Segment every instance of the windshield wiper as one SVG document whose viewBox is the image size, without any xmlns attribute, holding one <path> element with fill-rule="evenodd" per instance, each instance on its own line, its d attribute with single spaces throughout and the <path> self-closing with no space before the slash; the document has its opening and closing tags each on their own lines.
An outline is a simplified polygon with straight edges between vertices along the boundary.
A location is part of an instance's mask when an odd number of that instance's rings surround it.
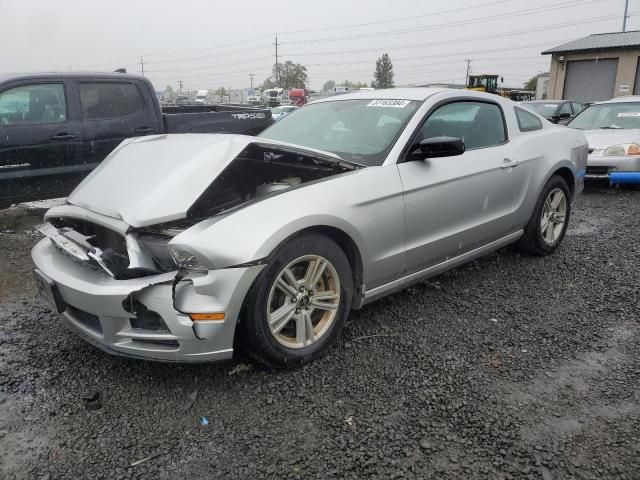
<svg viewBox="0 0 640 480">
<path fill-rule="evenodd" d="M 622 127 L 608 126 L 601 126 L 603 127 L 599 127 L 599 129 L 623 129 Z"/>
</svg>

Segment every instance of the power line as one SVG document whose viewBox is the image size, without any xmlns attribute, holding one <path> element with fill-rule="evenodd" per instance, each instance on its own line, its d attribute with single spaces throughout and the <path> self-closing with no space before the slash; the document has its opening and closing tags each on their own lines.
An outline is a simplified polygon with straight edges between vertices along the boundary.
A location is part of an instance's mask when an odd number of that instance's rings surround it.
<svg viewBox="0 0 640 480">
<path fill-rule="evenodd" d="M 591 0 L 587 1 L 577 0 L 571 0 L 560 4 L 554 4 L 499 14 L 467 20 L 456 21 L 422 26 L 391 31 L 376 32 L 338 37 L 333 37 L 282 42 L 283 45 L 288 44 L 309 44 L 358 39 L 412 33 L 427 30 L 452 28 L 491 21 L 507 19 L 560 9 L 568 8 L 580 5 L 598 3 L 606 0 Z"/>
<path fill-rule="evenodd" d="M 225 44 L 203 48 L 198 49 L 190 50 L 177 51 L 168 53 L 162 53 L 146 54 L 147 57 L 164 56 L 183 55 L 181 54 L 194 53 L 215 50 L 239 44 L 246 43 L 271 36 L 271 34 L 264 34 L 258 36 Z"/>
<path fill-rule="evenodd" d="M 538 27 L 499 34 L 486 35 L 461 39 L 457 41 L 446 41 L 428 42 L 417 44 L 401 46 L 402 49 L 419 48 L 427 46 L 435 46 L 446 44 L 464 43 L 474 41 L 513 36 L 547 30 L 552 30 L 569 26 L 573 26 L 599 22 L 610 19 L 615 19 L 618 15 L 613 15 L 606 17 L 598 17 L 582 20 L 578 22 L 567 22 L 550 25 L 538 29 Z M 208 65 L 167 70 L 151 70 L 146 73 L 157 73 L 190 72 L 202 70 L 216 69 L 224 65 Z M 306 55 L 323 55 L 331 53 L 339 54 L 344 54 L 368 52 L 380 52 L 378 48 L 373 49 L 345 50 L 338 52 L 314 52 Z M 310 64 L 306 64 L 307 67 L 318 66 L 337 65 L 370 64 L 372 61 L 363 61 L 361 62 L 339 62 Z M 455 56 L 455 53 L 448 53 L 443 55 L 425 56 L 424 55 L 398 58 L 394 61 L 402 61 L 408 59 L 420 59 L 447 56 Z M 255 64 L 254 59 L 228 64 L 226 66 L 246 64 Z M 543 44 L 535 44 L 531 47 L 540 46 L 546 46 L 556 42 L 551 42 Z M 236 72 L 224 72 L 227 73 L 248 73 L 244 71 L 238 71 Z M 505 51 L 510 49 L 498 49 L 493 51 Z M 306 54 L 292 54 L 289 56 L 302 55 Z"/>
<path fill-rule="evenodd" d="M 611 19 L 618 18 L 618 14 L 617 15 L 603 16 L 577 21 L 532 28 L 528 29 L 522 29 L 515 31 L 507 32 L 500 34 L 492 34 L 473 37 L 469 37 L 456 40 L 443 40 L 432 42 L 413 43 L 410 45 L 401 45 L 362 49 L 331 51 L 318 52 L 296 53 L 290 53 L 286 55 L 290 57 L 301 56 L 332 55 L 373 52 L 380 52 L 381 50 L 408 49 L 462 43 L 473 41 L 515 36 L 527 33 L 532 33 L 570 26 L 576 26 L 591 23 L 596 23 Z M 595 1 L 603 1 L 601 0 L 592 0 Z"/>
<path fill-rule="evenodd" d="M 376 25 L 391 23 L 433 16 L 462 11 L 499 4 L 506 3 L 510 0 L 498 0 L 481 4 L 458 8 L 423 14 L 384 20 L 380 21 L 356 24 L 352 24 L 339 26 L 310 29 L 290 31 L 281 32 L 284 34 L 293 34 L 342 29 Z"/>
</svg>

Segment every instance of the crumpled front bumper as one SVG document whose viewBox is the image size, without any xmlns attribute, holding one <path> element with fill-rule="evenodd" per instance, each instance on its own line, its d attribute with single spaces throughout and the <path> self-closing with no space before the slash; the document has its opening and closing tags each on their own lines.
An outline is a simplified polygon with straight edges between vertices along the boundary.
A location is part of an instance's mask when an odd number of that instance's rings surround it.
<svg viewBox="0 0 640 480">
<path fill-rule="evenodd" d="M 585 179 L 604 179 L 608 180 L 612 183 L 640 183 L 640 157 L 628 156 L 615 157 L 613 156 L 602 156 L 600 151 L 596 151 L 588 157 Z"/>
<path fill-rule="evenodd" d="M 238 316 L 247 293 L 263 266 L 214 270 L 198 276 L 189 276 L 176 285 L 174 309 L 172 288 L 175 272 L 124 280 L 117 280 L 70 257 L 59 250 L 50 239 L 44 238 L 32 249 L 32 258 L 37 268 L 54 282 L 66 308 L 58 314 L 66 326 L 90 343 L 107 352 L 137 358 L 176 362 L 198 362 L 229 359 L 233 353 L 233 343 Z M 161 328 L 138 328 L 137 315 L 124 308 L 133 301 L 160 316 L 163 324 Z M 179 311 L 192 313 L 205 312 L 225 312 L 224 321 L 194 321 Z"/>
</svg>

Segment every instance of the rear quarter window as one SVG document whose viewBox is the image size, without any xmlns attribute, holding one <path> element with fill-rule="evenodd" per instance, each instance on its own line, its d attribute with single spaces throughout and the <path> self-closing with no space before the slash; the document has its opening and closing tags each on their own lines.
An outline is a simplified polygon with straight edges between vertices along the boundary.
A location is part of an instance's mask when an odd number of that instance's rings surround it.
<svg viewBox="0 0 640 480">
<path fill-rule="evenodd" d="M 143 110 L 144 106 L 143 99 L 137 86 L 132 83 L 99 83 L 80 83 L 79 88 L 80 98 L 83 114 L 85 119 L 98 119 L 129 116 Z"/>
<path fill-rule="evenodd" d="M 542 121 L 535 115 L 521 108 L 515 107 L 515 112 L 520 132 L 528 132 L 543 129 Z"/>
</svg>

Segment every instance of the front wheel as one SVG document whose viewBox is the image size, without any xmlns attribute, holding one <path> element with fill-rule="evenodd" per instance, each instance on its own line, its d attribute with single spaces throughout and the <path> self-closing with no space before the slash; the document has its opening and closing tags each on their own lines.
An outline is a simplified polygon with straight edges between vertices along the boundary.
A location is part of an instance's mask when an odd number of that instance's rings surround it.
<svg viewBox="0 0 640 480">
<path fill-rule="evenodd" d="M 342 249 L 329 238 L 315 234 L 305 234 L 293 239 L 280 249 L 260 275 L 250 293 L 241 323 L 241 347 L 250 355 L 269 366 L 293 367 L 306 363 L 322 355 L 336 339 L 343 326 L 350 309 L 353 286 L 353 279 L 349 263 Z"/>
<path fill-rule="evenodd" d="M 543 189 L 534 209 L 533 213 L 518 244 L 524 250 L 535 255 L 543 256 L 553 253 L 558 247 L 565 236 L 569 221 L 571 209 L 570 192 L 566 182 L 561 176 L 553 175 Z"/>
</svg>

